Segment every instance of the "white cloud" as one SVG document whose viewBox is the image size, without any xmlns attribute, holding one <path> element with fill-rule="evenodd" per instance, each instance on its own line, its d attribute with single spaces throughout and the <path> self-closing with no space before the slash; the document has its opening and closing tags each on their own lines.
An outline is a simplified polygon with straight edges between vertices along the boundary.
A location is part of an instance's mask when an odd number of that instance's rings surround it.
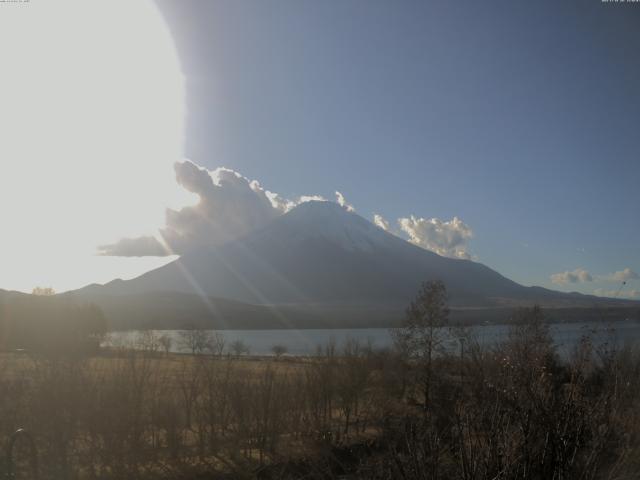
<svg viewBox="0 0 640 480">
<path fill-rule="evenodd" d="M 587 282 L 592 282 L 593 278 L 591 274 L 587 271 L 581 268 L 578 268 L 573 271 L 567 271 L 553 274 L 550 276 L 552 283 L 557 284 L 571 284 Z"/>
<path fill-rule="evenodd" d="M 98 247 L 100 255 L 109 256 L 138 257 L 147 256 L 166 256 L 172 254 L 171 250 L 160 242 L 156 237 L 150 236 L 142 236 L 134 238 L 124 238 L 112 245 L 106 245 Z"/>
<path fill-rule="evenodd" d="M 303 203 L 311 201 L 329 201 L 323 197 L 319 195 L 304 195 L 300 197 L 299 197 L 298 201 L 293 203 L 294 207 L 301 203 Z"/>
<path fill-rule="evenodd" d="M 614 282 L 627 282 L 625 281 L 640 279 L 640 275 L 634 271 L 629 268 L 625 268 L 625 269 L 603 276 L 602 279 L 607 281 Z"/>
<path fill-rule="evenodd" d="M 355 210 L 353 206 L 347 202 L 344 196 L 341 192 L 337 191 L 335 193 L 337 201 L 338 204 L 345 209 L 350 212 L 354 212 Z"/>
<path fill-rule="evenodd" d="M 378 214 L 374 214 L 374 224 L 380 228 L 386 231 L 390 231 L 390 225 L 388 221 L 385 218 Z"/>
<path fill-rule="evenodd" d="M 613 298 L 624 298 L 635 299 L 640 298 L 640 290 L 636 289 L 628 290 L 627 291 L 623 290 L 608 290 L 599 288 L 594 290 L 594 294 L 598 296 Z"/>
<path fill-rule="evenodd" d="M 412 216 L 408 218 L 400 218 L 398 222 L 401 230 L 408 236 L 408 240 L 412 243 L 443 256 L 466 259 L 470 259 L 471 257 L 467 250 L 467 243 L 473 236 L 473 231 L 469 226 L 456 217 L 448 221 L 443 221 L 437 218 L 433 218 L 427 219 Z"/>
<path fill-rule="evenodd" d="M 155 236 L 146 235 L 134 238 L 124 238 L 114 243 L 97 247 L 100 254 L 106 256 L 162 256 L 175 254 L 180 255 L 190 250 L 221 245 L 240 237 L 294 208 L 301 203 L 312 201 L 327 201 L 323 196 L 307 195 L 291 200 L 265 189 L 258 181 L 249 179 L 230 169 L 222 167 L 210 171 L 187 160 L 175 164 L 176 181 L 186 190 L 196 195 L 198 199 L 197 203 L 177 210 L 169 208 L 165 214 L 165 224 Z M 467 259 L 472 258 L 467 250 L 467 241 L 473 237 L 473 230 L 458 218 L 446 221 L 435 218 L 426 219 L 412 216 L 398 219 L 399 229 L 393 228 L 390 222 L 377 213 L 372 220 L 382 229 L 443 256 Z M 337 203 L 348 211 L 356 211 L 340 191 L 335 191 Z"/>
<path fill-rule="evenodd" d="M 167 209 L 165 217 L 165 227 L 160 230 L 157 238 L 150 236 L 122 239 L 115 243 L 98 247 L 99 254 L 109 256 L 158 256 L 183 253 L 194 248 L 217 246 L 237 238 L 290 210 L 300 203 L 313 200 L 325 200 L 318 196 L 304 196 L 295 201 L 283 198 L 277 194 L 264 189 L 256 180 L 252 181 L 232 170 L 222 167 L 212 171 L 200 167 L 189 161 L 175 163 L 176 180 L 184 189 L 197 195 L 199 199 L 197 204 L 184 207 L 179 210 Z"/>
</svg>

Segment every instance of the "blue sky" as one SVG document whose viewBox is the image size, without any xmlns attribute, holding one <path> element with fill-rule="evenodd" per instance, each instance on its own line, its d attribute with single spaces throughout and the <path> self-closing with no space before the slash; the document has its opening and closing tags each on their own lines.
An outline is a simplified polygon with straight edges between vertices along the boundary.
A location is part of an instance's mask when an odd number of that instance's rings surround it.
<svg viewBox="0 0 640 480">
<path fill-rule="evenodd" d="M 640 173 L 639 150 L 640 65 L 636 60 L 640 41 L 640 4 L 604 4 L 597 0 L 555 2 L 471 1 L 311 1 L 305 0 L 182 2 L 157 0 L 176 43 L 186 81 L 187 111 L 185 157 L 211 169 L 225 165 L 285 196 L 316 193 L 329 197 L 339 189 L 364 217 L 379 213 L 389 220 L 411 215 L 447 219 L 457 216 L 474 230 L 468 249 L 479 260 L 520 283 L 591 293 L 597 288 L 616 290 L 617 284 L 598 281 L 598 276 L 628 268 L 640 272 Z M 589 271 L 596 281 L 552 285 L 549 275 L 579 268 Z"/>
</svg>

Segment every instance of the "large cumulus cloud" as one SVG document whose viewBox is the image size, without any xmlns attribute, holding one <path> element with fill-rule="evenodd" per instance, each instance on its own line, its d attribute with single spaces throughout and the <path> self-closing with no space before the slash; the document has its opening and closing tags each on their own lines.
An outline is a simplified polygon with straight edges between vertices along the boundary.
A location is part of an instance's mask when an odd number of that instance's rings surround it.
<svg viewBox="0 0 640 480">
<path fill-rule="evenodd" d="M 573 271 L 568 271 L 552 274 L 550 277 L 552 283 L 561 285 L 566 284 L 572 284 L 579 283 L 592 282 L 593 278 L 591 274 L 586 270 L 582 268 L 578 268 Z"/>
<path fill-rule="evenodd" d="M 468 252 L 468 242 L 473 236 L 473 229 L 457 217 L 445 222 L 437 218 L 424 218 L 412 216 L 397 219 L 398 229 L 393 228 L 388 220 L 379 214 L 374 214 L 373 223 L 380 228 L 404 239 L 420 247 L 434 252 L 440 255 L 453 258 L 466 259 L 475 258 Z"/>
<path fill-rule="evenodd" d="M 471 256 L 467 249 L 468 242 L 473 236 L 473 232 L 470 227 L 457 217 L 448 221 L 444 221 L 437 218 L 424 218 L 412 216 L 405 218 L 399 218 L 398 223 L 401 231 L 407 236 L 409 241 L 421 247 L 447 257 L 466 259 L 470 259 Z"/>
<path fill-rule="evenodd" d="M 112 244 L 103 245 L 97 248 L 100 254 L 110 256 L 160 256 L 184 253 L 197 248 L 218 246 L 240 237 L 287 212 L 299 204 L 308 201 L 326 201 L 323 197 L 316 195 L 307 195 L 291 200 L 263 188 L 258 181 L 249 179 L 230 169 L 220 168 L 210 171 L 189 161 L 175 163 L 176 180 L 184 189 L 198 196 L 198 203 L 176 210 L 167 208 L 165 216 L 165 226 L 159 230 L 157 235 L 122 239 Z M 444 256 L 467 259 L 471 258 L 466 245 L 473 235 L 472 229 L 457 217 L 447 221 L 432 218 L 410 217 L 397 219 L 398 229 L 390 228 L 390 223 L 377 213 L 373 220 L 376 225 L 421 247 Z M 346 211 L 355 212 L 354 208 L 340 191 L 335 191 L 336 200 Z"/>
<path fill-rule="evenodd" d="M 158 237 L 150 236 L 122 239 L 115 243 L 98 247 L 100 254 L 112 256 L 157 256 L 184 253 L 195 248 L 217 246 L 237 238 L 265 224 L 277 216 L 287 212 L 301 202 L 312 200 L 324 200 L 318 196 L 304 196 L 294 201 L 286 199 L 277 194 L 264 189 L 256 180 L 252 181 L 232 170 L 223 167 L 212 171 L 200 167 L 189 161 L 175 163 L 176 180 L 182 187 L 198 196 L 198 202 L 194 205 L 185 207 L 178 210 L 166 209 L 166 226 L 160 230 Z"/>
</svg>

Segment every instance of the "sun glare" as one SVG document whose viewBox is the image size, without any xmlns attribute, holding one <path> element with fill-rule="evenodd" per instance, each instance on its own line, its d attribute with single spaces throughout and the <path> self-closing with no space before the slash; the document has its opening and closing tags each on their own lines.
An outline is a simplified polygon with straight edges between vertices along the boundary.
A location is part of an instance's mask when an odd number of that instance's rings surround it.
<svg viewBox="0 0 640 480">
<path fill-rule="evenodd" d="M 152 1 L 118 1 L 59 0 L 4 4 L 0 13 L 0 57 L 3 61 L 0 94 L 0 207 L 1 211 L 0 248 L 0 287 L 28 290 L 36 284 L 50 285 L 59 290 L 78 287 L 91 281 L 107 281 L 126 272 L 132 276 L 167 260 L 156 259 L 112 259 L 94 256 L 96 246 L 127 236 L 152 233 L 163 223 L 163 205 L 178 205 L 186 200 L 175 184 L 172 164 L 181 158 L 184 115 L 183 80 L 175 48 L 165 22 Z"/>
</svg>

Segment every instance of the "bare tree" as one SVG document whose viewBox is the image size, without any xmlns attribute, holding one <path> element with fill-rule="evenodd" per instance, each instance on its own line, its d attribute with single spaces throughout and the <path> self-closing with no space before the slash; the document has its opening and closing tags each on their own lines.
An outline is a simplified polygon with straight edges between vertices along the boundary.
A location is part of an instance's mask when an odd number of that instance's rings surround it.
<svg viewBox="0 0 640 480">
<path fill-rule="evenodd" d="M 159 338 L 153 331 L 149 330 L 145 330 L 138 333 L 135 341 L 135 345 L 137 349 L 147 354 L 152 354 L 156 353 L 159 349 L 161 345 Z"/>
<path fill-rule="evenodd" d="M 167 356 L 169 354 L 173 341 L 173 340 L 169 335 L 165 334 L 161 336 L 160 336 L 158 340 L 158 341 Z"/>
<path fill-rule="evenodd" d="M 422 284 L 417 296 L 409 305 L 402 327 L 393 332 L 395 346 L 411 359 L 417 362 L 419 376 L 421 380 L 425 411 L 429 407 L 432 381 L 433 381 L 433 360 L 436 353 L 443 350 L 446 334 L 443 328 L 448 324 L 449 309 L 447 303 L 447 296 L 445 284 L 440 281 L 430 281 Z"/>
<path fill-rule="evenodd" d="M 193 355 L 202 354 L 210 347 L 211 333 L 205 330 L 192 328 L 189 328 L 180 332 L 180 345 L 182 349 L 190 351 Z"/>
<path fill-rule="evenodd" d="M 223 355 L 226 345 L 226 340 L 223 334 L 219 332 L 209 332 L 208 344 L 208 348 L 212 355 L 221 356 Z"/>
<path fill-rule="evenodd" d="M 249 352 L 249 348 L 242 339 L 237 339 L 230 344 L 230 348 L 234 355 L 236 356 L 240 356 L 244 354 L 248 354 Z"/>
<path fill-rule="evenodd" d="M 277 359 L 279 359 L 288 352 L 288 351 L 287 347 L 281 344 L 276 344 L 271 347 L 271 350 Z"/>
<path fill-rule="evenodd" d="M 349 436 L 349 429 L 351 422 L 353 416 L 357 417 L 361 406 L 361 398 L 366 387 L 370 373 L 370 367 L 367 363 L 367 354 L 371 351 L 363 347 L 356 339 L 348 339 L 344 344 L 340 365 L 336 373 L 336 391 L 339 402 L 339 407 L 344 418 L 344 434 Z"/>
</svg>

